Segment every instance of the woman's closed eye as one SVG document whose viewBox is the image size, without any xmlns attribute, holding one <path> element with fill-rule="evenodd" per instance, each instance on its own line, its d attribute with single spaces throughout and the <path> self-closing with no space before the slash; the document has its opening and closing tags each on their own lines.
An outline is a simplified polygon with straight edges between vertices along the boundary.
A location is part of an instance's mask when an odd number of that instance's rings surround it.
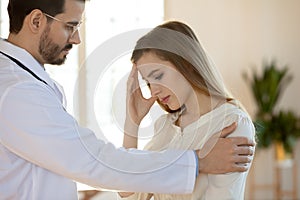
<svg viewBox="0 0 300 200">
<path fill-rule="evenodd" d="M 152 75 L 155 81 L 156 80 L 161 80 L 164 75 L 164 73 L 161 73 L 157 75 Z M 148 87 L 150 87 L 151 83 L 147 80 L 146 80 L 143 78 L 145 81 Z"/>
<path fill-rule="evenodd" d="M 155 80 L 161 80 L 164 74 L 162 73 L 158 74 L 160 75 L 155 76 Z"/>
</svg>

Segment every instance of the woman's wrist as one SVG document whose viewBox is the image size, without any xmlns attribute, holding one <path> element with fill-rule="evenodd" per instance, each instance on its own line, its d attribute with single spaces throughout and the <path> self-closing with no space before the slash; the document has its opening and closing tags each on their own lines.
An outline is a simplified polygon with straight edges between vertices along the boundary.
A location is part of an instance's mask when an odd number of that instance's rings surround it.
<svg viewBox="0 0 300 200">
<path fill-rule="evenodd" d="M 126 118 L 125 121 L 124 130 L 123 147 L 128 148 L 137 148 L 138 138 L 138 131 L 139 125 L 138 125 L 129 119 Z"/>
<path fill-rule="evenodd" d="M 133 137 L 137 137 L 138 134 L 139 124 L 135 123 L 133 120 L 126 118 L 125 121 L 124 128 L 124 132 L 125 134 Z"/>
</svg>

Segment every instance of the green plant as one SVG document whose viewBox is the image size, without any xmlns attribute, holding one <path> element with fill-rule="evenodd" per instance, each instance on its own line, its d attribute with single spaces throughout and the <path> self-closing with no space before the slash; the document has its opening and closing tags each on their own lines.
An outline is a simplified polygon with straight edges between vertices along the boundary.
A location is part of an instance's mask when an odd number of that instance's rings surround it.
<svg viewBox="0 0 300 200">
<path fill-rule="evenodd" d="M 284 148 L 287 153 L 292 153 L 296 140 L 300 135 L 300 121 L 294 112 L 290 111 L 280 111 L 280 112 L 273 114 L 269 120 L 265 120 L 259 119 L 255 121 L 257 129 L 257 133 L 258 145 L 260 147 L 268 147 L 274 142 L 281 142 Z"/>
<path fill-rule="evenodd" d="M 279 142 L 283 143 L 284 149 L 288 152 L 292 152 L 296 138 L 300 136 L 299 119 L 294 112 L 290 111 L 280 111 L 276 112 L 275 108 L 284 91 L 292 79 L 292 76 L 288 74 L 288 67 L 286 66 L 281 69 L 277 68 L 275 61 L 274 61 L 269 64 L 264 62 L 262 74 L 260 74 L 253 70 L 253 74 L 251 78 L 244 74 L 244 76 L 250 85 L 251 87 L 254 98 L 257 104 L 257 112 L 255 118 L 255 124 L 257 132 L 257 137 L 258 147 L 262 147 L 265 148 L 270 146 L 274 142 Z"/>
<path fill-rule="evenodd" d="M 272 61 L 270 64 L 266 63 L 263 65 L 263 69 L 262 74 L 260 74 L 253 70 L 253 75 L 252 80 L 248 78 L 246 74 L 244 74 L 245 78 L 250 81 L 252 91 L 259 109 L 257 115 L 259 117 L 264 117 L 265 114 L 269 114 L 273 113 L 275 105 L 276 105 L 279 99 L 282 95 L 283 91 L 291 81 L 292 77 L 286 73 L 289 71 L 287 65 L 281 69 L 277 69 L 275 61 Z"/>
</svg>

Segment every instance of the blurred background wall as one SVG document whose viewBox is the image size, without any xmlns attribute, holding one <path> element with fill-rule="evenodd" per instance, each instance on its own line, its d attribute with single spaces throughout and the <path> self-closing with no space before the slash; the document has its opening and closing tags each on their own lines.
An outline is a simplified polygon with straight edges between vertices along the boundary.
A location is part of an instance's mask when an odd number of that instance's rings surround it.
<svg viewBox="0 0 300 200">
<path fill-rule="evenodd" d="M 298 88 L 300 84 L 300 0 L 228 0 L 224 1 L 216 0 L 165 0 L 165 20 L 175 19 L 183 21 L 187 23 L 194 29 L 202 43 L 220 70 L 223 76 L 225 81 L 236 97 L 242 101 L 252 116 L 255 112 L 255 106 L 248 86 L 241 75 L 245 71 L 251 72 L 251 68 L 259 69 L 262 65 L 263 60 L 269 61 L 276 59 L 279 66 L 288 65 L 294 77 L 293 81 L 289 86 L 280 102 L 280 107 L 284 107 L 296 110 L 300 115 L 300 108 L 299 103 L 300 93 Z"/>
</svg>

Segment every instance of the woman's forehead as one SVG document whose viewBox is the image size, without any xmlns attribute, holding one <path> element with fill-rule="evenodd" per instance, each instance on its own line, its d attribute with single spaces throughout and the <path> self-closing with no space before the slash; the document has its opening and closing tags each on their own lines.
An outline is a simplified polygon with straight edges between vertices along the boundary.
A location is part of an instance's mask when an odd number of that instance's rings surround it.
<svg viewBox="0 0 300 200">
<path fill-rule="evenodd" d="M 139 65 L 141 65 L 153 63 L 159 63 L 163 61 L 163 60 L 160 59 L 155 53 L 151 52 L 146 52 L 137 60 L 136 64 Z"/>
<path fill-rule="evenodd" d="M 162 69 L 171 68 L 176 69 L 176 67 L 170 62 L 166 60 L 161 59 L 159 56 L 152 52 L 146 52 L 148 53 L 144 53 L 139 60 L 137 60 L 136 64 L 139 71 L 146 71 L 153 70 L 153 68 L 158 69 Z"/>
</svg>

